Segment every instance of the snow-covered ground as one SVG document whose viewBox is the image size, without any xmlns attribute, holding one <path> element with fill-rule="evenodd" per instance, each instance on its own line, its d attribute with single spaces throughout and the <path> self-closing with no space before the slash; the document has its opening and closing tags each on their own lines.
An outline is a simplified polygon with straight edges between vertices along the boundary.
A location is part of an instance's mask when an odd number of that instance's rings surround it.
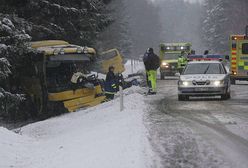
<svg viewBox="0 0 248 168">
<path fill-rule="evenodd" d="M 19 133 L 17 134 L 0 126 L 0 168 L 14 167 L 21 168 L 74 168 L 78 167 L 89 168 L 138 168 L 151 167 L 152 163 L 153 154 L 148 141 L 146 128 L 143 124 L 143 116 L 147 106 L 144 102 L 144 97 L 140 92 L 140 87 L 134 87 L 125 91 L 126 94 L 124 104 L 125 110 L 120 113 L 119 106 L 119 98 L 114 100 L 86 110 L 82 110 L 75 113 L 67 114 L 43 121 L 31 124 L 16 130 Z M 130 66 L 130 62 L 127 62 L 127 66 Z M 140 63 L 140 68 L 143 68 Z"/>
<path fill-rule="evenodd" d="M 210 168 L 231 168 L 236 167 L 243 168 L 247 168 L 248 162 L 247 158 L 248 154 L 248 116 L 247 83 L 241 82 L 237 85 L 232 86 L 232 99 L 225 101 L 221 101 L 217 99 L 197 98 L 184 102 L 177 102 L 177 78 L 171 79 L 158 82 L 158 94 L 150 96 L 143 96 L 145 89 L 138 87 L 133 87 L 125 90 L 125 110 L 120 113 L 119 106 L 119 94 L 113 101 L 99 105 L 99 106 L 60 116 L 40 122 L 28 125 L 16 130 L 17 134 L 12 131 L 0 127 L 0 168 L 10 167 L 25 168 L 67 168 L 71 167 L 96 168 L 140 168 L 151 167 L 172 168 L 177 167 L 184 168 L 189 167 Z M 134 67 L 132 72 L 144 71 L 143 63 L 139 62 Z M 131 73 L 131 63 L 129 60 L 126 64 L 127 72 L 124 73 L 124 77 Z"/>
<path fill-rule="evenodd" d="M 232 99 L 225 101 L 220 101 L 219 98 L 193 98 L 188 101 L 179 102 L 177 99 L 177 80 L 166 80 L 158 82 L 158 86 L 159 94 L 154 97 L 149 97 L 144 100 L 150 104 L 146 119 L 147 128 L 150 130 L 150 138 L 153 149 L 157 154 L 158 161 L 155 162 L 156 166 L 154 167 L 169 168 L 173 167 L 187 168 L 191 167 L 204 168 L 248 168 L 248 162 L 247 158 L 248 154 L 248 112 L 248 101 L 247 97 L 248 93 L 248 87 L 247 82 L 241 82 L 237 85 L 232 85 Z"/>
</svg>

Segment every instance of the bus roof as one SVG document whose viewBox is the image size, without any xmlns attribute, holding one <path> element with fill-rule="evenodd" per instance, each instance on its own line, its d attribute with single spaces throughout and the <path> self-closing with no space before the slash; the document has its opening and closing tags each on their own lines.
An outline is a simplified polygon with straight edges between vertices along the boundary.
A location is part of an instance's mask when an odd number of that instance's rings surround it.
<svg viewBox="0 0 248 168">
<path fill-rule="evenodd" d="M 39 41 L 31 42 L 31 47 L 33 48 L 37 48 L 49 46 L 64 45 L 69 45 L 69 43 L 65 41 L 61 40 L 42 40 L 44 41 Z"/>
<path fill-rule="evenodd" d="M 38 50 L 39 51 L 44 52 L 46 56 L 58 55 L 59 54 L 63 55 L 64 54 L 96 54 L 96 53 L 95 49 L 87 47 L 84 47 L 76 45 L 69 44 L 69 43 L 64 41 L 58 40 L 45 40 L 47 41 L 43 41 L 31 42 L 31 47 Z"/>
</svg>

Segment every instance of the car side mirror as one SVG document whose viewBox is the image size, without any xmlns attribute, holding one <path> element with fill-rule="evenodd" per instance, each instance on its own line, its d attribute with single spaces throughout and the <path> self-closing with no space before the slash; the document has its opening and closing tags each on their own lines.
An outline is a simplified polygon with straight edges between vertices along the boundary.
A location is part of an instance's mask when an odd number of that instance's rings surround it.
<svg viewBox="0 0 248 168">
<path fill-rule="evenodd" d="M 230 59 L 229 55 L 226 55 L 225 58 L 226 60 L 230 60 Z"/>
</svg>

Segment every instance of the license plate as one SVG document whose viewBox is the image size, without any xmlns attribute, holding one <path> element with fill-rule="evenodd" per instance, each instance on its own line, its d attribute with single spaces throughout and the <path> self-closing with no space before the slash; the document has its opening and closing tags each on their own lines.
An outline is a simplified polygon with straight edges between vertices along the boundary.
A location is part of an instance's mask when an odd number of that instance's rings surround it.
<svg viewBox="0 0 248 168">
<path fill-rule="evenodd" d="M 195 91 L 208 91 L 208 88 L 195 88 Z"/>
</svg>

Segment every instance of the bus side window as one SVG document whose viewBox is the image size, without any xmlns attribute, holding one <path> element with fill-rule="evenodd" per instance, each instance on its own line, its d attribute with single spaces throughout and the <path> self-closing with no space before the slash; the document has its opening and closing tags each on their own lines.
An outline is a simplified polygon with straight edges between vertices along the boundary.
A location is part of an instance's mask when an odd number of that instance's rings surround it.
<svg viewBox="0 0 248 168">
<path fill-rule="evenodd" d="M 248 43 L 243 43 L 242 46 L 242 54 L 248 54 Z"/>
</svg>

